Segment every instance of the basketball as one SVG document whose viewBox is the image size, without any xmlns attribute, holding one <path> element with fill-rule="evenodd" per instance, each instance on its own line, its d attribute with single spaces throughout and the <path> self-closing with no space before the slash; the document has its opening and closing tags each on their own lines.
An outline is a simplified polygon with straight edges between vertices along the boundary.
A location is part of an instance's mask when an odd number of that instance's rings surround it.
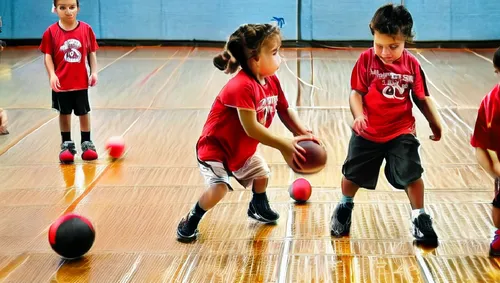
<svg viewBox="0 0 500 283">
<path fill-rule="evenodd" d="M 317 142 L 308 140 L 306 141 L 300 141 L 298 144 L 307 152 L 303 155 L 306 159 L 306 162 L 301 162 L 302 169 L 299 169 L 295 162 L 291 168 L 294 172 L 302 174 L 311 174 L 316 173 L 320 171 L 325 167 L 327 160 L 327 155 L 326 151 L 323 146 Z"/>
<path fill-rule="evenodd" d="M 95 239 L 95 231 L 93 226 L 87 218 L 73 213 L 72 213 L 61 216 L 50 226 L 48 235 L 50 244 L 53 250 L 62 257 L 66 259 L 74 259 L 79 258 L 86 254 L 89 251 L 93 244 Z"/>
<path fill-rule="evenodd" d="M 297 178 L 289 187 L 289 191 L 290 197 L 299 203 L 303 203 L 307 201 L 310 197 L 312 192 L 312 188 L 311 185 L 308 180 L 307 180 L 303 178 Z"/>
<path fill-rule="evenodd" d="M 115 136 L 110 138 L 109 138 L 107 142 L 106 141 L 105 149 L 108 150 L 108 155 L 113 158 L 116 159 L 121 158 L 125 150 L 125 143 L 123 137 L 119 136 Z"/>
</svg>

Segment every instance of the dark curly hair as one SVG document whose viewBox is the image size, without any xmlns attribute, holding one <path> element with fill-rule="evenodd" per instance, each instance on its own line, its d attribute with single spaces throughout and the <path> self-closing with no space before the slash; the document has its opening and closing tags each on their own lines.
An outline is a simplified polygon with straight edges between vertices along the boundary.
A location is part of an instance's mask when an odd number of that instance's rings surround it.
<svg viewBox="0 0 500 283">
<path fill-rule="evenodd" d="M 387 4 L 378 9 L 375 13 L 369 25 L 372 34 L 373 36 L 376 30 L 377 32 L 395 37 L 401 35 L 404 37 L 406 42 L 412 42 L 415 35 L 412 30 L 413 26 L 413 20 L 411 15 L 409 11 L 402 5 Z"/>
<path fill-rule="evenodd" d="M 493 56 L 493 61 L 494 67 L 498 69 L 499 71 L 500 69 L 500 46 L 496 51 Z"/>
</svg>

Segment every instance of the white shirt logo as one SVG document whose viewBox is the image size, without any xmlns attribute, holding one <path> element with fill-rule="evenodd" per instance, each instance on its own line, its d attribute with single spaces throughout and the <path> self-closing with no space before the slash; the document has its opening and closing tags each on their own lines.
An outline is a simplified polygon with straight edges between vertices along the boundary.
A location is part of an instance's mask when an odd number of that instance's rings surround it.
<svg viewBox="0 0 500 283">
<path fill-rule="evenodd" d="M 259 122 L 263 125 L 266 125 L 269 116 L 269 118 L 275 112 L 278 100 L 278 96 L 272 96 L 264 98 L 260 101 L 257 107 L 257 113 Z"/>
<path fill-rule="evenodd" d="M 64 60 L 70 63 L 78 63 L 81 61 L 82 57 L 81 53 L 77 50 L 82 47 L 82 45 L 78 40 L 74 39 L 68 39 L 60 48 L 60 50 L 65 53 Z"/>
</svg>

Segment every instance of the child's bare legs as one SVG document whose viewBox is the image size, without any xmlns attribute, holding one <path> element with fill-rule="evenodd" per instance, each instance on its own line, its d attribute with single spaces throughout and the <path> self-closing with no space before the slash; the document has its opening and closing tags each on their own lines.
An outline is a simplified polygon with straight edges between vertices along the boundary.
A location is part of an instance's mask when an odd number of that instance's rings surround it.
<svg viewBox="0 0 500 283">
<path fill-rule="evenodd" d="M 359 186 L 356 184 L 348 180 L 344 177 L 343 176 L 341 183 L 342 193 L 344 196 L 354 198 L 355 195 L 359 189 Z"/>
<path fill-rule="evenodd" d="M 476 148 L 476 157 L 479 164 L 489 175 L 495 179 L 495 196 L 493 201 L 492 216 L 493 223 L 497 230 L 495 233 L 495 236 L 490 246 L 490 256 L 500 256 L 500 197 L 499 193 L 500 187 L 500 163 L 498 159 L 498 155 L 496 153 L 480 148 Z"/>
<path fill-rule="evenodd" d="M 186 217 L 182 219 L 178 225 L 177 230 L 177 239 L 182 242 L 188 243 L 193 241 L 197 239 L 198 234 L 198 230 L 197 228 L 199 223 L 207 211 L 215 206 L 226 194 L 229 188 L 227 184 L 223 182 L 219 181 L 211 184 L 202 194 L 195 206 L 191 209 Z M 206 169 L 210 170 L 207 166 Z"/>
<path fill-rule="evenodd" d="M 71 131 L 71 114 L 67 115 L 63 114 L 60 114 L 59 117 L 59 121 L 60 129 L 61 133 L 70 133 Z M 66 141 L 63 135 L 63 142 Z M 70 138 L 69 140 L 71 140 Z"/>
<path fill-rule="evenodd" d="M 498 156 L 494 153 L 481 148 L 476 148 L 476 157 L 479 164 L 492 178 L 497 179 L 500 174 L 500 163 L 498 159 Z M 492 214 L 493 222 L 496 228 L 500 230 L 500 209 L 494 206 L 492 210 Z M 495 193 L 498 194 L 498 188 L 495 188 Z M 495 185 L 498 186 L 498 179 Z"/>
<path fill-rule="evenodd" d="M 218 183 L 211 186 L 205 191 L 203 193 L 198 201 L 199 205 L 203 210 L 207 211 L 214 207 L 218 202 L 220 202 L 226 194 L 228 190 L 228 186 L 224 183 Z M 268 178 L 258 179 L 254 180 L 253 187 L 253 191 L 258 194 L 266 192 L 268 180 Z"/>
<path fill-rule="evenodd" d="M 83 132 L 90 132 L 90 115 L 88 114 L 84 114 L 86 115 L 79 116 L 80 124 L 80 130 Z"/>
<path fill-rule="evenodd" d="M 407 189 L 405 190 L 409 199 L 412 209 L 412 210 L 424 208 L 424 185 L 423 181 L 420 177 L 418 180 L 408 185 Z"/>
<path fill-rule="evenodd" d="M 207 211 L 214 207 L 218 202 L 220 202 L 226 194 L 228 190 L 228 186 L 224 183 L 218 183 L 212 185 L 206 190 L 203 193 L 200 198 L 198 202 L 199 206 L 205 211 Z"/>
</svg>

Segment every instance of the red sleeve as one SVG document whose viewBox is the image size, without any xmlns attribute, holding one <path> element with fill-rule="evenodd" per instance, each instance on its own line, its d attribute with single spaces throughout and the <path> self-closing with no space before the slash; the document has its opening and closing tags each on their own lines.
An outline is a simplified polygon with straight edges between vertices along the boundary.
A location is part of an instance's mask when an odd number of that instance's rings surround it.
<svg viewBox="0 0 500 283">
<path fill-rule="evenodd" d="M 49 27 L 43 34 L 41 43 L 39 47 L 39 49 L 42 53 L 47 54 L 53 55 L 53 42 L 52 40 L 51 31 Z"/>
<path fill-rule="evenodd" d="M 97 43 L 95 34 L 90 26 L 89 27 L 89 53 L 91 52 L 95 52 L 97 51 L 99 47 Z"/>
<path fill-rule="evenodd" d="M 241 86 L 236 86 L 232 84 L 225 87 L 221 96 L 221 100 L 223 104 L 230 107 L 246 109 L 252 110 L 256 110 L 255 92 L 250 84 L 245 84 Z"/>
<path fill-rule="evenodd" d="M 276 108 L 278 112 L 285 111 L 289 108 L 289 105 L 285 95 L 281 87 L 281 84 L 277 76 L 275 74 L 272 78 L 276 85 L 276 88 L 278 93 L 278 97 L 277 108 Z"/>
<path fill-rule="evenodd" d="M 476 148 L 478 147 L 481 148 L 486 149 L 490 147 L 489 144 L 488 137 L 489 139 L 486 117 L 486 113 L 485 100 L 483 100 L 479 109 L 475 125 L 474 131 L 471 138 L 471 145 Z"/>
<path fill-rule="evenodd" d="M 413 58 L 413 71 L 415 74 L 414 80 L 412 88 L 412 92 L 417 98 L 421 100 L 425 98 L 427 96 L 429 96 L 425 74 L 420 64 L 416 58 Z"/>
<path fill-rule="evenodd" d="M 365 52 L 360 55 L 352 71 L 351 76 L 351 89 L 356 91 L 363 95 L 367 93 L 369 84 L 368 85 L 367 66 L 367 59 L 369 59 Z"/>
</svg>

